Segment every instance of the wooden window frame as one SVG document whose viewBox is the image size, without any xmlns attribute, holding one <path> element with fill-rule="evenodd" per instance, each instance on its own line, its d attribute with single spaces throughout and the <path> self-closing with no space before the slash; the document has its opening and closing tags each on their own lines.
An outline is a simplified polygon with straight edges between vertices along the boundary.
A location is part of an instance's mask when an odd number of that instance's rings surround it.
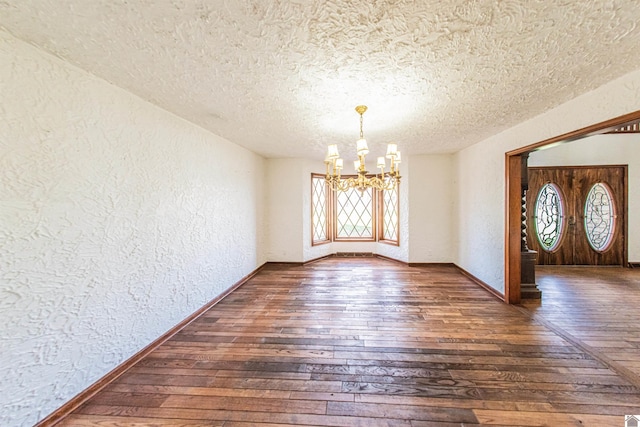
<svg viewBox="0 0 640 427">
<path fill-rule="evenodd" d="M 386 239 L 384 231 L 385 227 L 384 218 L 384 190 L 379 190 L 378 202 L 379 220 L 378 225 L 379 229 L 378 233 L 379 237 L 378 242 L 383 243 L 395 246 L 400 246 L 400 184 L 399 182 L 396 188 L 396 214 L 397 218 L 396 231 L 396 239 Z"/>
<path fill-rule="evenodd" d="M 333 197 L 331 197 L 332 190 L 331 190 L 325 181 L 325 193 L 326 201 L 325 205 L 326 213 L 325 211 L 326 222 L 325 226 L 326 228 L 325 233 L 326 239 L 322 240 L 315 240 L 314 211 L 314 192 L 315 188 L 314 183 L 314 179 L 322 179 L 324 182 L 325 176 L 321 174 L 311 173 L 311 196 L 310 200 L 311 222 L 311 246 L 317 246 L 333 242 L 332 229 L 333 231 L 332 222 L 333 218 L 332 201 Z"/>
</svg>

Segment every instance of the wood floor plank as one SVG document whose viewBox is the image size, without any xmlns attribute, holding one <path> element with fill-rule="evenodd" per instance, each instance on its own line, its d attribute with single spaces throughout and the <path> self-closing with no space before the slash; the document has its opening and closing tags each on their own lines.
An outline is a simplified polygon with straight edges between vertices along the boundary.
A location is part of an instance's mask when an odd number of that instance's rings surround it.
<svg viewBox="0 0 640 427">
<path fill-rule="evenodd" d="M 551 425 L 566 426 L 586 426 L 584 425 L 607 427 L 607 426 L 616 427 L 623 425 L 624 421 L 624 416 L 599 415 L 581 414 L 569 414 L 565 413 L 557 414 L 545 414 L 541 417 L 539 413 L 533 412 L 517 411 L 473 410 L 482 425 L 506 424 L 513 426 L 547 426 Z"/>
<path fill-rule="evenodd" d="M 202 422 L 197 420 L 177 419 L 163 418 L 165 419 L 141 417 L 127 417 L 108 416 L 92 415 L 72 414 L 56 425 L 61 427 L 70 426 L 97 427 L 147 427 L 151 426 L 158 427 L 203 427 Z M 225 421 L 208 421 L 206 427 L 221 427 L 225 426 Z"/>
<path fill-rule="evenodd" d="M 263 398 L 286 399 L 296 397 L 291 397 L 293 393 L 285 390 L 266 390 L 250 389 L 228 388 L 202 387 L 190 387 L 168 386 L 129 384 L 113 384 L 104 389 L 106 391 L 125 393 L 139 392 L 144 393 L 189 396 L 215 396 L 232 397 L 255 398 Z"/>
<path fill-rule="evenodd" d="M 62 426 L 120 426 L 125 425 L 257 427 L 311 426 L 376 427 L 569 425 L 593 426 L 612 425 L 640 407 L 640 390 L 625 374 L 588 349 L 607 352 L 616 363 L 626 363 L 630 372 L 640 369 L 640 328 L 625 323 L 624 316 L 608 316 L 607 293 L 592 285 L 599 302 L 591 304 L 592 313 L 582 308 L 582 295 L 575 301 L 555 289 L 561 302 L 532 308 L 515 308 L 503 304 L 451 266 L 412 267 L 376 258 L 330 258 L 302 266 L 269 264 L 247 282 L 132 367 L 61 422 Z M 635 323 L 639 319 L 628 310 L 623 312 Z M 580 280 L 566 276 L 577 287 Z M 585 345 L 577 345 L 575 339 L 584 339 Z"/>
<path fill-rule="evenodd" d="M 277 424 L 268 422 L 262 423 L 250 422 L 246 422 L 226 421 L 223 427 L 292 427 L 292 424 L 285 424 L 279 423 Z M 304 425 L 307 427 L 323 427 L 318 425 Z"/>
<path fill-rule="evenodd" d="M 92 400 L 93 403 L 103 405 L 126 406 L 159 407 L 169 398 L 170 395 L 154 393 L 142 393 L 137 391 L 133 392 L 123 392 L 103 391 Z"/>
<path fill-rule="evenodd" d="M 435 408 L 427 408 L 418 406 L 391 404 L 373 404 L 357 402 L 328 402 L 327 414 L 331 415 L 352 416 L 360 416 L 380 418 L 392 418 L 417 420 L 441 421 L 463 423 L 477 423 L 477 419 L 472 410 L 466 409 L 441 407 Z"/>
<path fill-rule="evenodd" d="M 211 422 L 227 421 L 251 423 L 265 423 L 288 424 L 298 426 L 318 425 L 325 426 L 352 427 L 411 427 L 411 421 L 404 419 L 346 416 L 279 413 L 252 411 L 238 411 L 180 408 L 161 408 L 127 407 L 92 405 L 85 405 L 76 412 L 80 414 L 99 415 L 108 420 L 109 416 L 141 418 L 156 418 L 160 421 L 166 419 L 176 419 L 197 420 L 204 426 L 208 426 Z"/>
<path fill-rule="evenodd" d="M 320 400 L 315 401 L 307 400 L 297 400 L 266 398 L 253 398 L 249 401 L 245 398 L 238 397 L 218 396 L 179 396 L 173 395 L 165 398 L 164 402 L 160 406 L 164 408 L 182 408 L 239 411 L 272 412 L 279 413 L 310 414 L 325 414 L 327 411 L 327 402 Z"/>
<path fill-rule="evenodd" d="M 363 394 L 355 396 L 355 401 L 367 403 L 404 405 L 422 406 L 430 408 L 437 407 L 442 407 L 468 409 L 489 409 L 519 411 L 532 411 L 541 412 L 554 411 L 554 406 L 547 402 L 518 401 L 510 400 L 501 401 L 497 400 L 467 399 L 415 396 L 389 395 Z"/>
</svg>

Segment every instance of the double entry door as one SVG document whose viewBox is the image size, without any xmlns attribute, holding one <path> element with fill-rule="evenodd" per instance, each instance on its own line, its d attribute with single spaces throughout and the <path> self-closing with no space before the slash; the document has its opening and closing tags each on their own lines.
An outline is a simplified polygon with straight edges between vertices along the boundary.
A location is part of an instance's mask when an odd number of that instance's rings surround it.
<svg viewBox="0 0 640 427">
<path fill-rule="evenodd" d="M 626 166 L 587 166 L 583 167 L 528 167 L 529 186 L 526 203 L 527 213 L 527 241 L 529 248 L 538 251 L 538 265 L 615 265 L 626 266 L 626 248 L 627 228 L 626 221 L 627 203 L 626 199 L 627 173 Z"/>
</svg>

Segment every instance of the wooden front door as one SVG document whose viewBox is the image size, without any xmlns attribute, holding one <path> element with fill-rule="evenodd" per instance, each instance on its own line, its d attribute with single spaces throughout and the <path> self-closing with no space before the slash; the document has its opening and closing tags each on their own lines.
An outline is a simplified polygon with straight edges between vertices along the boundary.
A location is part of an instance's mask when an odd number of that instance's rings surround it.
<svg viewBox="0 0 640 427">
<path fill-rule="evenodd" d="M 615 265 L 626 266 L 627 260 L 626 247 L 627 231 L 626 221 L 627 203 L 626 199 L 627 175 L 627 166 L 587 166 L 583 167 L 528 167 L 529 179 L 529 188 L 527 192 L 527 237 L 529 248 L 538 251 L 538 265 Z"/>
</svg>

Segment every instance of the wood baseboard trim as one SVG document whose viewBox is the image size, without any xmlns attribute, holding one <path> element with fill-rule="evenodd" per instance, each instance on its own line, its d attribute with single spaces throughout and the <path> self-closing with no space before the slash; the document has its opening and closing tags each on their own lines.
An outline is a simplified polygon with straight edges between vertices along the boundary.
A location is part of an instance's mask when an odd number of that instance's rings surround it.
<svg viewBox="0 0 640 427">
<path fill-rule="evenodd" d="M 300 266 L 304 265 L 304 262 L 300 262 L 282 261 L 270 261 L 265 264 L 272 265 L 277 265 L 296 266 Z"/>
<path fill-rule="evenodd" d="M 105 387 L 114 381 L 155 349 L 168 340 L 219 302 L 253 277 L 269 263 L 264 263 L 230 287 L 218 296 L 209 302 L 154 341 L 132 356 L 56 410 L 35 425 L 34 427 L 46 427 L 53 426 L 59 422 Z"/>
<path fill-rule="evenodd" d="M 400 263 L 404 265 L 410 265 L 403 261 L 390 257 L 378 254 L 371 252 L 336 252 L 301 262 L 292 262 L 270 261 L 265 264 L 275 265 L 302 266 L 320 261 L 325 259 L 332 258 L 368 258 L 375 257 L 391 261 Z M 454 265 L 452 264 L 446 264 L 449 265 Z"/>
<path fill-rule="evenodd" d="M 506 303 L 505 296 L 495 289 L 486 283 L 467 271 L 456 264 L 453 264 L 460 272 L 474 282 L 487 291 L 502 302 Z"/>
<path fill-rule="evenodd" d="M 375 257 L 391 261 L 400 263 L 404 265 L 410 265 L 409 263 L 390 257 L 371 252 L 336 252 L 329 254 L 325 255 L 302 262 L 283 262 L 275 261 L 266 263 L 269 264 L 280 264 L 294 266 L 300 266 L 309 264 L 330 258 L 366 258 Z M 451 266 L 454 264 L 450 263 L 445 265 Z M 427 264 L 430 265 L 435 265 L 433 264 Z"/>
<path fill-rule="evenodd" d="M 374 254 L 375 257 L 398 263 L 399 263 L 405 266 L 409 266 L 409 263 L 399 260 L 394 258 L 379 254 Z"/>
<path fill-rule="evenodd" d="M 302 264 L 305 265 L 320 261 L 328 258 L 335 257 L 335 254 L 330 254 L 326 255 L 308 260 L 303 262 Z"/>
<path fill-rule="evenodd" d="M 640 268 L 640 262 L 629 262 L 628 264 L 629 268 Z"/>
<path fill-rule="evenodd" d="M 409 267 L 457 267 L 454 263 L 440 262 L 435 262 L 431 263 L 407 263 Z"/>
<path fill-rule="evenodd" d="M 375 257 L 391 261 L 400 263 L 404 265 L 408 265 L 408 263 L 394 258 L 379 254 L 370 252 L 337 252 L 318 257 L 304 262 L 301 264 L 305 265 L 326 259 L 331 258 L 356 258 L 371 257 Z"/>
<path fill-rule="evenodd" d="M 371 257 L 375 257 L 375 254 L 372 252 L 336 252 L 333 256 L 344 258 L 348 258 Z"/>
</svg>

